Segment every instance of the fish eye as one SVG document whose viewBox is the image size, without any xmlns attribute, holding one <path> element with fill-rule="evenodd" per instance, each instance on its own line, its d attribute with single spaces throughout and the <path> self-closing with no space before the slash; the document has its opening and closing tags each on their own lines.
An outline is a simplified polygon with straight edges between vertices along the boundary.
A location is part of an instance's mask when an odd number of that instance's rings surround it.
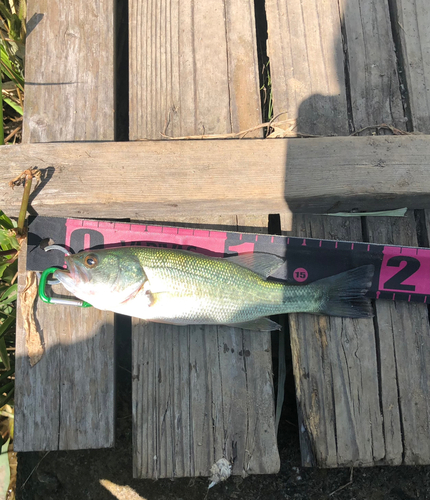
<svg viewBox="0 0 430 500">
<path fill-rule="evenodd" d="M 98 259 L 95 255 L 91 254 L 87 256 L 86 256 L 84 260 L 84 265 L 88 268 L 94 268 L 98 263 Z"/>
</svg>

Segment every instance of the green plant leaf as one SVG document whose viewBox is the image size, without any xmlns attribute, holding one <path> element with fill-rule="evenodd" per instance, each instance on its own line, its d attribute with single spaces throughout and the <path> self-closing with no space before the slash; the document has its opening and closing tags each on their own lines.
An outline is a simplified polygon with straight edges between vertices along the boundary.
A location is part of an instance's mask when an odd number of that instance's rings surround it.
<svg viewBox="0 0 430 500">
<path fill-rule="evenodd" d="M 12 17 L 12 13 L 11 13 L 9 8 L 8 10 L 4 4 L 0 2 L 0 14 L 8 21 L 10 21 Z"/>
<path fill-rule="evenodd" d="M 5 263 L 6 269 L 4 269 L 3 274 L 1 277 L 1 281 L 5 282 L 7 285 L 11 285 L 12 282 L 16 275 L 17 271 L 17 261 L 12 262 L 14 263 Z"/>
<path fill-rule="evenodd" d="M 8 53 L 4 43 L 0 43 L 0 66 L 2 71 L 8 78 L 14 82 L 21 91 L 24 91 L 24 79 L 14 66 L 19 66 L 17 63 L 13 64 L 12 60 L 14 59 L 16 60 L 12 54 Z"/>
<path fill-rule="evenodd" d="M 9 370 L 11 366 L 10 365 L 10 361 L 9 356 L 7 350 L 6 343 L 4 337 L 0 337 L 0 357 L 7 371 L 8 370 Z M 5 392 L 8 389 L 4 389 Z M 0 406 L 2 406 L 1 402 Z"/>
<path fill-rule="evenodd" d="M 8 268 L 10 264 L 6 263 L 7 264 L 1 264 L 0 267 L 0 279 L 2 278 L 4 273 Z"/>
<path fill-rule="evenodd" d="M 16 223 L 9 218 L 4 212 L 0 210 L 0 226 L 4 228 L 5 229 L 13 229 L 15 226 L 16 228 Z"/>
<path fill-rule="evenodd" d="M 16 112 L 22 116 L 23 116 L 23 110 L 21 106 L 13 101 L 13 100 L 7 97 L 3 97 L 3 101 L 13 108 Z"/>
<path fill-rule="evenodd" d="M 0 101 L 0 145 L 4 145 L 4 128 L 3 107 L 3 103 L 1 98 Z M 2 98 L 2 79 L 1 70 L 0 73 L 0 95 Z"/>
<path fill-rule="evenodd" d="M 11 369 L 1 374 L 0 379 L 0 387 L 1 387 L 3 383 L 3 387 L 6 387 L 6 384 L 4 384 L 5 379 L 6 380 L 8 380 L 8 377 L 14 374 L 14 368 L 11 368 Z M 5 392 L 4 390 L 1 392 Z M 9 380 L 8 385 L 10 382 Z"/>
<path fill-rule="evenodd" d="M 11 263 L 7 262 L 7 258 L 4 262 L 0 257 L 0 284 L 10 286 L 16 276 L 17 270 L 17 261 Z"/>
<path fill-rule="evenodd" d="M 6 393 L 6 396 L 3 396 L 3 400 L 14 388 L 14 381 L 9 381 L 8 383 L 1 387 L 1 394 Z M 3 407 L 5 403 L 3 402 L 2 401 L 0 397 L 0 408 Z"/>
<path fill-rule="evenodd" d="M 17 296 L 17 283 L 14 284 L 9 286 L 4 287 L 0 287 L 0 304 L 4 306 L 10 304 L 16 300 Z M 2 291 L 3 288 L 3 293 Z"/>
<path fill-rule="evenodd" d="M 0 411 L 1 411 L 6 403 L 2 403 L 7 397 L 10 402 L 10 397 L 8 398 L 11 392 L 14 392 L 14 382 L 7 378 L 6 382 L 7 382 L 0 390 L 0 404 L 1 402 Z M 13 374 L 15 370 L 15 367 L 11 368 L 7 373 L 13 372 L 11 373 Z M 6 389 L 8 390 L 4 390 L 3 387 Z"/>
<path fill-rule="evenodd" d="M 3 250 L 7 250 L 14 249 L 19 250 L 19 244 L 14 231 L 10 229 L 0 229 L 0 246 Z"/>
<path fill-rule="evenodd" d="M 2 336 L 15 324 L 16 320 L 15 314 L 11 314 L 7 319 L 3 321 L 3 322 L 0 326 L 0 337 L 4 337 Z"/>
</svg>

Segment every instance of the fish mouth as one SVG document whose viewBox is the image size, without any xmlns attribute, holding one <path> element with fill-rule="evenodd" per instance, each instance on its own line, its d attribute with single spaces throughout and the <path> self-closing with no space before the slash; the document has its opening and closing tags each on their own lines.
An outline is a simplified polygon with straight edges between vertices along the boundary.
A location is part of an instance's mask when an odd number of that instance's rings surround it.
<svg viewBox="0 0 430 500">
<path fill-rule="evenodd" d="M 66 256 L 65 259 L 67 266 L 67 270 L 59 269 L 54 272 L 53 276 L 61 282 L 66 289 L 74 294 L 79 285 L 85 284 L 89 282 L 90 278 L 85 268 L 76 264 L 70 256 Z"/>
</svg>

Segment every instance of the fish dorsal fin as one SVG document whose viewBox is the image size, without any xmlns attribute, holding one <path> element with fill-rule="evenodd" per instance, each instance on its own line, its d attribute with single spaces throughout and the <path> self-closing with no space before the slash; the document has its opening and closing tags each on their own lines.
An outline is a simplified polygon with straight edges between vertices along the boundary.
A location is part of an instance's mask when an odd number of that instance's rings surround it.
<svg viewBox="0 0 430 500">
<path fill-rule="evenodd" d="M 275 255 L 266 253 L 245 253 L 235 256 L 227 257 L 226 260 L 246 268 L 266 278 L 274 273 L 278 269 L 285 264 L 285 260 Z"/>
<path fill-rule="evenodd" d="M 227 326 L 245 329 L 259 331 L 272 331 L 281 330 L 281 326 L 277 323 L 265 317 L 264 317 L 246 322 L 239 323 L 229 324 Z"/>
</svg>

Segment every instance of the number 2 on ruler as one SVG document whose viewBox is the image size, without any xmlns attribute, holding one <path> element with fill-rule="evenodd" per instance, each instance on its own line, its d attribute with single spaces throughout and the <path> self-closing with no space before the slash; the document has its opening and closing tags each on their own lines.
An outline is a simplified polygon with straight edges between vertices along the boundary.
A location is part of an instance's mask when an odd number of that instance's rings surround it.
<svg viewBox="0 0 430 500">
<path fill-rule="evenodd" d="M 409 249 L 394 247 L 385 247 L 383 254 L 384 254 L 380 272 L 379 289 L 392 291 L 428 294 L 430 291 L 430 250 L 426 249 Z"/>
<path fill-rule="evenodd" d="M 411 284 L 404 284 L 404 282 L 419 270 L 421 264 L 419 260 L 413 257 L 403 256 L 398 256 L 394 257 L 391 257 L 386 263 L 387 266 L 400 267 L 403 262 L 407 264 L 403 267 L 393 276 L 384 283 L 384 289 L 404 291 L 415 291 L 416 286 Z"/>
</svg>

